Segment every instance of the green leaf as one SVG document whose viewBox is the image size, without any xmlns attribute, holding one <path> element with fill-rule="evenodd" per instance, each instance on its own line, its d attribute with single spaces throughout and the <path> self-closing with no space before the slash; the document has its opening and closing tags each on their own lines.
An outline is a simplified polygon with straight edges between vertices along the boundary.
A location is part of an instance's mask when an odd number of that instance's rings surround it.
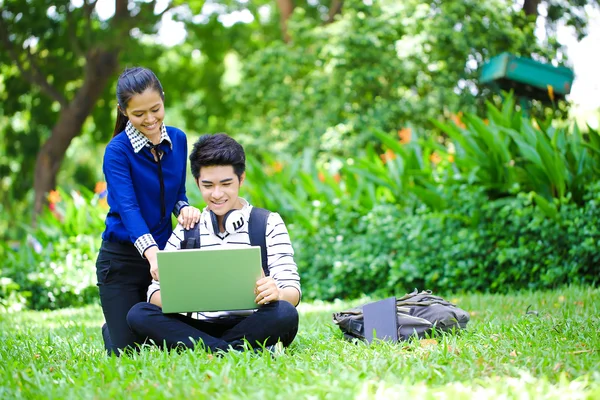
<svg viewBox="0 0 600 400">
<path fill-rule="evenodd" d="M 538 207 L 543 211 L 545 215 L 552 219 L 556 221 L 560 221 L 558 211 L 555 204 L 550 202 L 543 197 L 533 191 L 533 198 Z"/>
</svg>

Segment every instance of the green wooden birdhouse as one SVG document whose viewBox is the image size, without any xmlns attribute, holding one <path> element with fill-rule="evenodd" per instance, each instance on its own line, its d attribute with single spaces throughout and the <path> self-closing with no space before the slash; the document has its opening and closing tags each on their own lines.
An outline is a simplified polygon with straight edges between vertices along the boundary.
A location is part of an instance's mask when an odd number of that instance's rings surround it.
<svg viewBox="0 0 600 400">
<path fill-rule="evenodd" d="M 566 67 L 557 67 L 528 58 L 520 57 L 507 53 L 502 53 L 485 64 L 482 68 L 480 81 L 495 88 L 507 91 L 512 90 L 518 96 L 530 99 L 536 99 L 546 103 L 561 98 L 570 93 L 574 77 L 573 71 Z"/>
</svg>

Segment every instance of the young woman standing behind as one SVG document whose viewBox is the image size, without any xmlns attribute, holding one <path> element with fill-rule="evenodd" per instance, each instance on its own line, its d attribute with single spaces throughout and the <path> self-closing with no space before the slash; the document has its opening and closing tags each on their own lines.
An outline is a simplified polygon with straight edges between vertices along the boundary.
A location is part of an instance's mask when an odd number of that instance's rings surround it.
<svg viewBox="0 0 600 400">
<path fill-rule="evenodd" d="M 180 129 L 164 126 L 164 93 L 160 82 L 153 72 L 146 68 L 136 67 L 124 71 L 118 79 L 117 86 L 118 114 L 114 134 L 105 151 L 103 165 L 103 171 L 107 182 L 109 211 L 105 222 L 106 228 L 102 236 L 103 240 L 96 264 L 99 292 L 106 323 L 103 327 L 103 337 L 108 352 L 117 354 L 136 343 L 140 343 L 146 338 L 138 338 L 131 331 L 126 321 L 126 315 L 131 307 L 141 301 L 145 301 L 147 288 L 153 278 L 158 280 L 156 252 L 164 248 L 172 232 L 171 213 L 177 216 L 178 222 L 190 229 L 199 221 L 200 212 L 197 208 L 189 206 L 185 192 L 187 149 L 186 136 Z"/>
</svg>

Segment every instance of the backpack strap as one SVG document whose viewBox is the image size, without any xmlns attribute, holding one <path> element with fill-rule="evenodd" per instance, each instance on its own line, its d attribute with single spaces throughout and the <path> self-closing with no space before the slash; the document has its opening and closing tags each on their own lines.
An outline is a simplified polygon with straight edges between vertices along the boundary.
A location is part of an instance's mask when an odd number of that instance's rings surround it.
<svg viewBox="0 0 600 400">
<path fill-rule="evenodd" d="M 250 214 L 248 225 L 250 242 L 251 246 L 260 246 L 261 250 L 261 256 L 262 266 L 265 276 L 269 276 L 269 271 L 267 259 L 266 236 L 266 230 L 268 217 L 271 212 L 263 208 L 253 207 Z"/>
<path fill-rule="evenodd" d="M 200 248 L 200 223 L 196 223 L 193 229 L 184 229 L 184 239 L 181 243 L 180 249 L 189 249 Z M 191 319 L 193 313 L 189 312 L 185 315 Z"/>
<path fill-rule="evenodd" d="M 196 223 L 194 228 L 188 230 L 184 228 L 184 239 L 181 243 L 180 249 L 189 249 L 200 248 L 200 223 Z"/>
</svg>

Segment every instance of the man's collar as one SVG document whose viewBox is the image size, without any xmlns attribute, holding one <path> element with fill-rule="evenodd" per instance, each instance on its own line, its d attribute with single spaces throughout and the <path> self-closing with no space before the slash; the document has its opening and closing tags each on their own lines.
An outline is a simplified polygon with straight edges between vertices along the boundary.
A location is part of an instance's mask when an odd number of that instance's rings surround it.
<svg viewBox="0 0 600 400">
<path fill-rule="evenodd" d="M 143 134 L 132 125 L 131 121 L 128 121 L 125 128 L 125 131 L 130 142 L 133 148 L 135 153 L 137 153 L 146 146 L 151 146 L 152 142 Z M 160 144 L 164 141 L 168 142 L 170 148 L 172 149 L 172 142 L 167 132 L 166 127 L 163 122 L 161 126 L 161 131 Z"/>
</svg>

